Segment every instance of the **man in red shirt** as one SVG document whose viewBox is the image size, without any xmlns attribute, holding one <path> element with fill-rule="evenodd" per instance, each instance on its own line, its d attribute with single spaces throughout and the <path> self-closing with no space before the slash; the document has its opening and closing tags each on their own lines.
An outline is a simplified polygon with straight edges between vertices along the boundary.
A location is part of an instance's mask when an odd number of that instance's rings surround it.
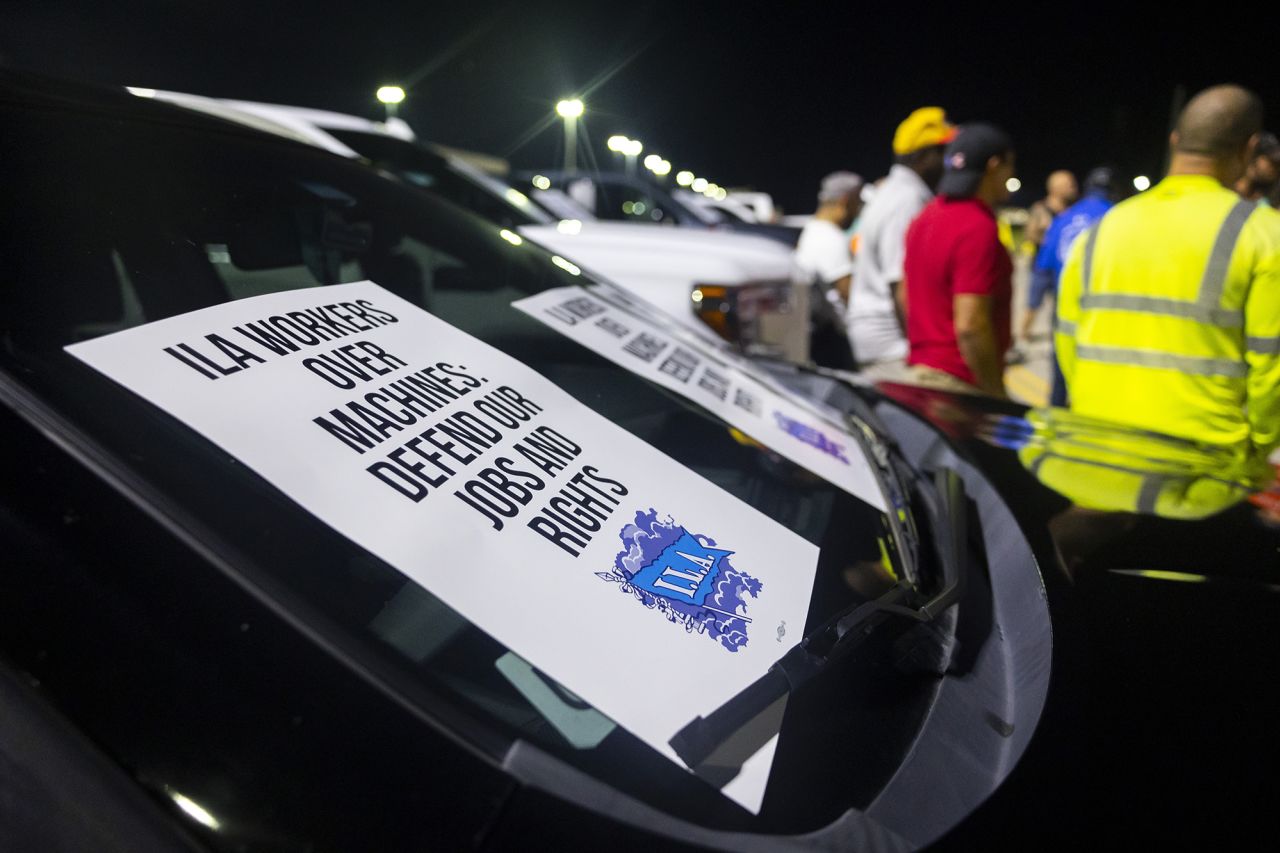
<svg viewBox="0 0 1280 853">
<path fill-rule="evenodd" d="M 999 239 L 994 209 L 1008 198 L 1006 183 L 1015 171 L 1013 143 L 1003 131 L 989 124 L 974 123 L 962 127 L 944 153 L 944 173 L 935 199 L 928 204 L 908 229 L 905 245 L 904 277 L 907 302 L 908 361 L 915 383 L 952 390 L 1004 397 L 1003 374 L 1004 358 L 1011 341 L 1012 262 Z"/>
</svg>

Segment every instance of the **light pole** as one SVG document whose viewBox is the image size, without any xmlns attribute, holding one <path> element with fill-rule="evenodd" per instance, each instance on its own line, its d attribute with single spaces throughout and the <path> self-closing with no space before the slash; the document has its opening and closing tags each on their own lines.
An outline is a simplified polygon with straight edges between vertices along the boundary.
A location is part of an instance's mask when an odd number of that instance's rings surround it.
<svg viewBox="0 0 1280 853">
<path fill-rule="evenodd" d="M 379 88 L 376 93 L 376 97 L 385 106 L 385 117 L 388 121 L 391 118 L 396 117 L 398 106 L 405 98 L 405 91 L 401 86 L 387 85 Z"/>
<path fill-rule="evenodd" d="M 625 156 L 626 174 L 634 176 L 636 170 L 636 160 L 643 151 L 643 144 L 638 140 L 628 140 L 628 145 L 623 151 Z"/>
<path fill-rule="evenodd" d="M 607 146 L 610 151 L 624 155 L 625 168 L 628 175 L 634 175 L 636 159 L 643 150 L 643 146 L 641 142 L 622 135 L 615 135 L 608 138 Z"/>
<path fill-rule="evenodd" d="M 621 135 L 613 135 L 608 138 L 607 143 L 607 147 L 611 152 L 624 156 L 624 163 L 626 159 L 626 152 L 628 151 L 632 141 L 628 137 Z"/>
<path fill-rule="evenodd" d="M 655 177 L 664 177 L 670 173 L 671 169 L 671 163 L 656 153 L 650 153 L 643 161 L 644 167 L 655 175 Z"/>
<path fill-rule="evenodd" d="M 565 147 L 565 173 L 573 173 L 576 169 L 577 120 L 586 112 L 583 102 L 580 98 L 572 98 L 559 101 L 556 105 L 556 113 L 564 119 Z"/>
</svg>

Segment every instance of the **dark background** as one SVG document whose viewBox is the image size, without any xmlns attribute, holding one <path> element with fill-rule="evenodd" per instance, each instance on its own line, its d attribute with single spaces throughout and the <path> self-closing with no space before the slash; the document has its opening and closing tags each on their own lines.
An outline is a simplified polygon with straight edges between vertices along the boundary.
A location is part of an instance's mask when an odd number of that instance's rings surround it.
<svg viewBox="0 0 1280 853">
<path fill-rule="evenodd" d="M 1046 173 L 1061 166 L 1081 173 L 1102 160 L 1117 164 L 1126 176 L 1160 174 L 1174 90 L 1233 80 L 1254 88 L 1267 101 L 1272 128 L 1280 127 L 1280 89 L 1273 17 L 1227 3 L 1182 24 L 1156 16 L 1078 4 L 967 4 L 727 2 L 640 0 L 625 2 L 311 2 L 304 5 L 146 0 L 74 4 L 6 1 L 0 7 L 0 63 L 66 77 L 326 108 L 379 117 L 373 92 L 380 83 L 402 83 L 409 91 L 401 113 L 425 139 L 504 156 L 519 167 L 554 166 L 562 157 L 562 124 L 551 114 L 556 99 L 582 93 L 587 103 L 584 128 L 592 155 L 604 166 L 611 161 L 603 140 L 616 132 L 636 137 L 674 163 L 726 186 L 752 186 L 772 192 L 792 213 L 811 210 L 818 180 L 832 169 L 851 168 L 874 180 L 890 166 L 889 142 L 896 123 L 918 105 L 941 104 L 954 120 L 986 119 L 1006 126 L 1018 143 L 1022 204 L 1040 196 Z"/>
</svg>

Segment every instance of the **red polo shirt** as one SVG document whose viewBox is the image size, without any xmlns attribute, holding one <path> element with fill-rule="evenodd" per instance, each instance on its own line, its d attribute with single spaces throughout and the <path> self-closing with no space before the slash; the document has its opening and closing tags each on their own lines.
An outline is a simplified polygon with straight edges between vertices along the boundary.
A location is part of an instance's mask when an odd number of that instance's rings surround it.
<svg viewBox="0 0 1280 853">
<path fill-rule="evenodd" d="M 1012 263 L 1008 253 L 999 240 L 996 220 L 990 208 L 978 199 L 940 196 L 931 201 L 909 227 L 905 242 L 904 280 L 907 291 L 907 335 L 910 346 L 908 363 L 925 365 L 948 373 L 974 385 L 977 381 L 958 349 L 954 326 L 953 300 L 956 294 L 991 296 L 999 352 L 1003 355 L 1011 343 Z"/>
</svg>

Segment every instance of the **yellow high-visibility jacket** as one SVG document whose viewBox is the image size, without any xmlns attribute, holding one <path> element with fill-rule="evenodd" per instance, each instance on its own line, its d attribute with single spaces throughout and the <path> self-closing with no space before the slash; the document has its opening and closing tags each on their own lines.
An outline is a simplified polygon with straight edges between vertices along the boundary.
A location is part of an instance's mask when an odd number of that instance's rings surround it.
<svg viewBox="0 0 1280 853">
<path fill-rule="evenodd" d="M 1280 213 L 1242 200 L 1209 176 L 1173 175 L 1147 191 L 1115 206 L 1073 245 L 1060 279 L 1056 349 L 1071 398 L 1071 411 L 1216 445 L 1251 445 L 1254 453 L 1265 455 L 1280 443 Z"/>
</svg>

